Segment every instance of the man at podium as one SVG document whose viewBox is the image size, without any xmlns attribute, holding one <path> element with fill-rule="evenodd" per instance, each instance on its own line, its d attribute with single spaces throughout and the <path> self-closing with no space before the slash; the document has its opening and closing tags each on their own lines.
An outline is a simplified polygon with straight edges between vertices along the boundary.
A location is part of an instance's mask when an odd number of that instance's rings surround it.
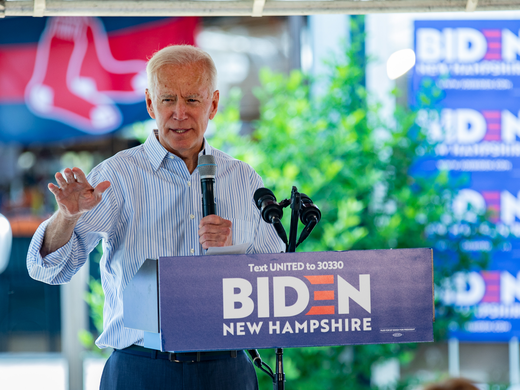
<svg viewBox="0 0 520 390">
<path fill-rule="evenodd" d="M 125 328 L 123 324 L 123 290 L 146 259 L 164 256 L 199 256 L 208 248 L 248 243 L 248 253 L 271 253 L 283 251 L 285 247 L 271 225 L 261 222 L 260 213 L 253 200 L 254 191 L 263 186 L 261 179 L 251 167 L 210 146 L 204 137 L 208 123 L 217 113 L 220 92 L 216 89 L 216 69 L 211 57 L 200 49 L 190 46 L 169 46 L 157 52 L 147 64 L 148 83 L 146 102 L 149 115 L 156 120 L 158 129 L 151 133 L 143 145 L 123 151 L 99 164 L 87 176 L 78 168 L 68 168 L 55 174 L 57 184 L 48 185 L 58 204 L 58 211 L 38 228 L 32 240 L 27 260 L 30 277 L 51 284 L 67 283 L 86 261 L 90 252 L 103 240 L 103 256 L 100 263 L 102 283 L 105 295 L 104 316 L 104 330 L 95 343 L 101 348 L 111 347 L 115 350 L 106 363 L 101 382 L 101 389 L 202 389 L 257 389 L 258 385 L 254 367 L 243 351 L 222 351 L 172 354 L 143 348 L 143 331 Z M 203 217 L 198 157 L 202 155 L 214 155 L 217 168 L 215 182 L 216 214 Z"/>
</svg>

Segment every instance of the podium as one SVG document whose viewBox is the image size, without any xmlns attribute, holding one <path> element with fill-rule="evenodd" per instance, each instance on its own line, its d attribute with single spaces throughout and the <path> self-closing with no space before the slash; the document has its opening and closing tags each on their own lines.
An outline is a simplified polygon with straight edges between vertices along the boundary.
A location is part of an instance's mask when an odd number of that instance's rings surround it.
<svg viewBox="0 0 520 390">
<path fill-rule="evenodd" d="M 205 351 L 392 343 L 433 342 L 434 301 L 433 292 L 433 251 L 428 248 L 415 249 L 374 250 L 354 251 L 171 257 L 146 260 L 124 291 L 124 326 L 130 328 L 144 330 L 144 347 L 167 352 L 200 352 Z"/>
</svg>

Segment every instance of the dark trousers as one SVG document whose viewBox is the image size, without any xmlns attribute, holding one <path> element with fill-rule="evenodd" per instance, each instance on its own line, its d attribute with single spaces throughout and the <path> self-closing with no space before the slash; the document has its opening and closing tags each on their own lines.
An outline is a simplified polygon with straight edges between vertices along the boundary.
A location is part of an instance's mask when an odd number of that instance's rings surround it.
<svg viewBox="0 0 520 390">
<path fill-rule="evenodd" d="M 238 351 L 237 357 L 229 357 L 222 359 L 193 362 L 178 362 L 128 354 L 119 350 L 115 350 L 106 362 L 101 379 L 100 390 L 185 390 L 258 390 L 258 383 L 254 367 L 244 351 Z"/>
</svg>

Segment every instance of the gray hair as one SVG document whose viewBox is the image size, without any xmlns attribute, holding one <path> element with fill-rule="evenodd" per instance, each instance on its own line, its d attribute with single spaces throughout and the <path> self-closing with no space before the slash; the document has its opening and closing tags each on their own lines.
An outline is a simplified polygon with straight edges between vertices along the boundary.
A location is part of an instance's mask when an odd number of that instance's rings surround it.
<svg viewBox="0 0 520 390">
<path fill-rule="evenodd" d="M 160 68 L 167 65 L 184 65 L 200 63 L 209 77 L 210 83 L 210 94 L 216 90 L 217 72 L 215 65 L 210 55 L 204 51 L 196 47 L 189 45 L 170 45 L 156 52 L 149 60 L 146 68 L 149 90 L 152 94 L 156 83 L 157 73 Z"/>
</svg>

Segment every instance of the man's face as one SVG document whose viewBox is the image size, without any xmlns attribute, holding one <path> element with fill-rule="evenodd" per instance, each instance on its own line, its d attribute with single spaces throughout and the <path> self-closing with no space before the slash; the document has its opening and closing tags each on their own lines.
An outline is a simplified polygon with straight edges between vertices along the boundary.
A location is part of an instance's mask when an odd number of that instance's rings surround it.
<svg viewBox="0 0 520 390">
<path fill-rule="evenodd" d="M 185 160 L 196 158 L 202 147 L 204 134 L 208 125 L 208 121 L 214 117 L 217 111 L 219 98 L 219 91 L 211 92 L 209 77 L 200 64 L 190 64 L 188 65 L 167 65 L 160 68 L 157 73 L 156 84 L 153 91 L 146 90 L 147 109 L 150 115 L 157 123 L 160 143 L 169 151 Z"/>
</svg>

